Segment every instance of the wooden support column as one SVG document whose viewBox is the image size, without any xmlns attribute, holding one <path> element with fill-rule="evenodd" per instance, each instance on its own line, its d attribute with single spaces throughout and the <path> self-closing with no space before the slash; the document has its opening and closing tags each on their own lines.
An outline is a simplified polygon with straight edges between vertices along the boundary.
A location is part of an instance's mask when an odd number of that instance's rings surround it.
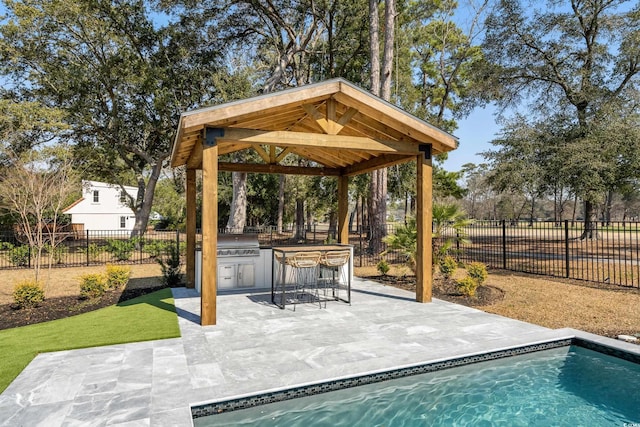
<svg viewBox="0 0 640 427">
<path fill-rule="evenodd" d="M 349 244 L 348 214 L 348 183 L 349 181 L 348 176 L 339 176 L 338 179 L 338 243 L 343 244 Z"/>
<path fill-rule="evenodd" d="M 417 157 L 416 219 L 417 231 L 416 272 L 416 301 L 425 303 L 431 301 L 432 297 L 432 284 L 433 280 L 432 257 L 432 169 L 431 148 L 430 144 L 420 145 L 420 153 Z"/>
<path fill-rule="evenodd" d="M 201 275 L 202 279 L 201 298 L 201 325 L 216 325 L 217 273 L 217 258 L 216 254 L 217 244 L 218 198 L 218 149 L 216 137 L 221 135 L 221 130 L 206 128 L 205 133 L 202 167 L 203 172 L 202 209 L 202 268 Z"/>
<path fill-rule="evenodd" d="M 196 236 L 196 170 L 188 168 L 186 172 L 186 242 L 187 246 L 186 251 L 186 266 L 187 288 L 195 288 L 195 258 Z"/>
</svg>

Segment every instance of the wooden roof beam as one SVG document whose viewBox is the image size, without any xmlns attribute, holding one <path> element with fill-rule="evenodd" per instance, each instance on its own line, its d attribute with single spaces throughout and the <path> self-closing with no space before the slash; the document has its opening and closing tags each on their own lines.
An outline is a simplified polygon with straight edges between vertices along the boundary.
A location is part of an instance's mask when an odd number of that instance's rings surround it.
<svg viewBox="0 0 640 427">
<path fill-rule="evenodd" d="M 218 166 L 220 171 L 235 172 L 260 173 L 294 175 L 321 176 L 339 176 L 341 171 L 336 168 L 312 167 L 306 167 L 290 166 L 267 164 L 239 163 L 219 162 Z"/>
<path fill-rule="evenodd" d="M 408 162 L 416 159 L 416 156 L 400 155 L 383 155 L 360 163 L 344 168 L 343 175 L 348 176 L 352 176 L 370 172 L 384 167 L 388 167 Z"/>
<path fill-rule="evenodd" d="M 315 148 L 333 149 L 364 150 L 372 153 L 374 152 L 395 154 L 418 155 L 418 143 L 391 141 L 362 137 L 338 135 L 314 134 L 300 132 L 280 131 L 265 131 L 250 129 L 226 128 L 223 135 L 217 138 L 218 143 L 241 143 L 256 145 L 268 145 Z"/>
</svg>

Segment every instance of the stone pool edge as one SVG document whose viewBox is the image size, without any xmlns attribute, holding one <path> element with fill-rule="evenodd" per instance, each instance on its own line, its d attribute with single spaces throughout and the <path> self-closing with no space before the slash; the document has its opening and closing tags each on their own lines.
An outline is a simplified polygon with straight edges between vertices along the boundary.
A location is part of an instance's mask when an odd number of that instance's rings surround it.
<svg viewBox="0 0 640 427">
<path fill-rule="evenodd" d="M 492 360 L 556 348 L 575 345 L 629 361 L 640 365 L 640 346 L 570 328 L 563 328 L 555 331 L 559 336 L 523 344 L 433 359 L 427 361 L 390 368 L 337 377 L 316 381 L 227 397 L 211 401 L 190 404 L 192 419 L 204 417 L 297 398 L 310 396 L 343 389 L 399 378 Z"/>
</svg>

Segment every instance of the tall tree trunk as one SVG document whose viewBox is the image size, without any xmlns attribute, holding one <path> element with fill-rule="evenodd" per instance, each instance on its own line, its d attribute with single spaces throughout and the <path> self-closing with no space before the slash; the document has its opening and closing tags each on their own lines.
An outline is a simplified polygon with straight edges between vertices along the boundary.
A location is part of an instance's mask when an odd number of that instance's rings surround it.
<svg viewBox="0 0 640 427">
<path fill-rule="evenodd" d="M 304 199 L 300 198 L 296 200 L 296 221 L 295 219 L 296 227 L 296 231 L 294 239 L 298 241 L 300 240 L 304 240 L 305 235 L 304 224 Z"/>
<path fill-rule="evenodd" d="M 284 174 L 280 174 L 279 179 L 278 207 L 277 219 L 277 223 L 276 230 L 278 234 L 282 233 L 283 229 L 284 212 L 285 204 L 285 187 L 286 177 Z"/>
<path fill-rule="evenodd" d="M 382 76 L 379 72 L 379 23 L 377 1 L 370 0 L 369 6 L 370 18 L 370 44 L 371 66 L 371 89 L 375 96 L 380 94 L 384 100 L 389 101 L 391 93 L 391 85 L 395 23 L 395 0 L 385 0 L 385 33 Z M 383 251 L 382 239 L 386 234 L 386 221 L 387 211 L 386 207 L 387 187 L 387 168 L 372 171 L 370 184 L 371 200 L 369 214 L 369 223 L 371 227 L 370 249 L 374 254 Z"/>
<path fill-rule="evenodd" d="M 243 172 L 232 172 L 233 188 L 233 195 L 230 214 L 226 229 L 229 232 L 238 233 L 242 233 L 246 224 L 246 209 L 247 205 L 246 188 L 247 174 Z"/>
<path fill-rule="evenodd" d="M 138 192 L 135 204 L 135 222 L 131 233 L 131 237 L 139 237 L 143 236 L 146 230 L 153 203 L 153 198 L 157 182 L 161 173 L 164 158 L 153 165 L 151 174 L 146 184 L 143 175 L 138 176 Z"/>
<path fill-rule="evenodd" d="M 595 207 L 592 201 L 585 201 L 584 206 L 584 223 L 583 232 L 580 238 L 581 240 L 588 239 L 597 239 L 598 237 L 595 218 Z"/>
<path fill-rule="evenodd" d="M 605 204 L 604 221 L 605 221 L 607 226 L 609 226 L 611 222 L 611 213 L 613 201 L 614 192 L 610 189 L 607 193 Z"/>
<path fill-rule="evenodd" d="M 380 94 L 380 64 L 379 53 L 380 49 L 379 40 L 379 23 L 378 0 L 369 0 L 369 31 L 370 53 L 371 70 L 370 79 L 370 90 L 374 95 L 379 96 Z"/>
</svg>

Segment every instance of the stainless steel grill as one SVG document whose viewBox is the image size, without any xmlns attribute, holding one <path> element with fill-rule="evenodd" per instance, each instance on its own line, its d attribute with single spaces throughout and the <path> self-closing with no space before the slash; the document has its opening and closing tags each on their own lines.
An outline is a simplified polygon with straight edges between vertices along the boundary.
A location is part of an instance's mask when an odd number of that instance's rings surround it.
<svg viewBox="0 0 640 427">
<path fill-rule="evenodd" d="M 217 249 L 217 257 L 256 257 L 260 255 L 258 236 L 250 234 L 218 234 Z"/>
</svg>

